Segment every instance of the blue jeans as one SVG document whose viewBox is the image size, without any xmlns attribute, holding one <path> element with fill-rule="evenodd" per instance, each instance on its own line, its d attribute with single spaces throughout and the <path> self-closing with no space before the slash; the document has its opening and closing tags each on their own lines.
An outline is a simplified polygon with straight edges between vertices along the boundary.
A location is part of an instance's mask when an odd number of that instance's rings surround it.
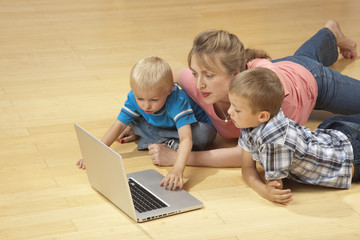
<svg viewBox="0 0 360 240">
<path fill-rule="evenodd" d="M 336 39 L 332 32 L 328 28 L 323 28 L 307 41 L 296 51 L 294 55 L 280 59 L 273 60 L 272 62 L 287 61 L 291 61 L 300 64 L 310 71 L 316 80 L 318 87 L 318 97 L 315 105 L 315 109 L 329 111 L 333 113 L 347 115 L 360 113 L 360 81 L 342 74 L 329 68 L 338 58 L 338 49 Z"/>
<path fill-rule="evenodd" d="M 159 143 L 163 143 L 171 139 L 179 139 L 178 133 L 176 129 L 168 129 L 156 127 L 148 123 L 145 119 L 141 117 L 130 123 L 130 127 L 133 129 L 134 133 L 140 137 L 138 144 L 138 150 L 146 150 L 149 144 Z M 203 122 L 198 122 L 191 124 L 193 146 L 193 150 L 203 150 L 207 146 L 211 144 L 215 140 L 217 132 L 213 126 L 207 123 Z"/>
<path fill-rule="evenodd" d="M 349 139 L 352 145 L 354 157 L 354 174 L 353 181 L 360 181 L 360 114 L 355 115 L 345 116 L 337 116 L 327 119 L 319 125 L 319 128 L 326 129 L 334 129 L 340 131 L 346 135 Z"/>
</svg>

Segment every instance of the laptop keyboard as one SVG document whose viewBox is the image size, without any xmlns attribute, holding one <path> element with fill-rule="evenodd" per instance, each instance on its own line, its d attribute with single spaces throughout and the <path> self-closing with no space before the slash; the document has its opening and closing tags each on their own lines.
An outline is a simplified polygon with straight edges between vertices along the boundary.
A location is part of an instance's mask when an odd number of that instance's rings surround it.
<svg viewBox="0 0 360 240">
<path fill-rule="evenodd" d="M 167 206 L 165 203 L 160 200 L 155 196 L 132 179 L 130 177 L 128 180 L 131 193 L 135 208 L 140 213 L 157 209 L 162 208 Z"/>
</svg>

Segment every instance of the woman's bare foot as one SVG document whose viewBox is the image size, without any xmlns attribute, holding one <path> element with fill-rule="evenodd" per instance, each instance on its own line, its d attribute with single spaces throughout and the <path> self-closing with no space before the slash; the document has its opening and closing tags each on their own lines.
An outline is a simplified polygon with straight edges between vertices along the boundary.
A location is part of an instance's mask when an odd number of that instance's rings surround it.
<svg viewBox="0 0 360 240">
<path fill-rule="evenodd" d="M 175 163 L 177 155 L 177 152 L 173 150 L 167 146 L 163 144 L 150 144 L 152 145 L 148 145 L 149 153 L 150 156 L 152 160 L 155 165 L 166 166 L 173 166 L 174 162 Z"/>
<path fill-rule="evenodd" d="M 338 22 L 334 20 L 329 20 L 325 25 L 325 27 L 329 29 L 334 34 L 337 41 L 337 44 L 340 50 L 340 52 L 343 56 L 345 58 L 355 59 L 357 55 L 356 48 L 357 48 L 357 44 L 352 40 L 346 37 L 341 30 Z"/>
</svg>

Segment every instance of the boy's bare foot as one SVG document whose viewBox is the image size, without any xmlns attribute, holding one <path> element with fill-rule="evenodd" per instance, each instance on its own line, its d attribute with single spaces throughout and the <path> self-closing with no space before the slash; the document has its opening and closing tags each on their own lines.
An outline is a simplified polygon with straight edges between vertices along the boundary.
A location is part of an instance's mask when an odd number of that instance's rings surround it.
<svg viewBox="0 0 360 240">
<path fill-rule="evenodd" d="M 340 50 L 340 52 L 343 56 L 344 58 L 355 59 L 357 56 L 356 47 L 357 49 L 357 44 L 352 40 L 346 37 L 341 30 L 338 22 L 334 20 L 329 20 L 325 25 L 325 27 L 329 29 L 334 34 L 337 41 L 337 44 Z"/>
</svg>

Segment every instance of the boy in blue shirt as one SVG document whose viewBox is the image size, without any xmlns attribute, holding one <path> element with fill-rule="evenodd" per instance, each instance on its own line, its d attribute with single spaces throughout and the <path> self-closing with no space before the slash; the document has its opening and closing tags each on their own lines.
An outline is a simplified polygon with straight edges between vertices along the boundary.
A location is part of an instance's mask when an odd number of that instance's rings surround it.
<svg viewBox="0 0 360 240">
<path fill-rule="evenodd" d="M 237 127 L 242 129 L 238 142 L 243 151 L 241 162 L 242 166 L 242 175 L 247 184 L 263 197 L 276 203 L 287 204 L 292 201 L 292 194 L 290 189 L 283 189 L 282 179 L 286 178 L 303 183 L 338 188 L 350 188 L 351 182 L 360 179 L 360 115 L 340 116 L 330 118 L 320 124 L 318 129 L 312 132 L 306 127 L 301 126 L 285 116 L 280 108 L 284 97 L 283 87 L 277 75 L 271 70 L 259 67 L 244 71 L 236 76 L 230 84 L 229 98 L 231 103 L 228 113 Z M 263 181 L 256 169 L 256 161 L 264 168 L 266 181 Z"/>
<path fill-rule="evenodd" d="M 138 149 L 146 149 L 149 144 L 158 143 L 166 143 L 177 151 L 177 159 L 172 169 L 165 177 L 160 184 L 169 189 L 176 189 L 177 186 L 183 187 L 183 172 L 191 150 L 194 145 L 194 149 L 202 149 L 213 142 L 216 136 L 216 131 L 205 112 L 181 90 L 178 86 L 174 85 L 172 71 L 167 62 L 160 58 L 156 57 L 149 57 L 139 61 L 131 70 L 130 81 L 131 90 L 125 103 L 115 122 L 105 134 L 102 140 L 108 147 L 122 134 L 129 124 L 132 129 L 140 138 L 138 145 Z M 80 168 L 86 168 L 81 158 L 77 164 Z"/>
</svg>

